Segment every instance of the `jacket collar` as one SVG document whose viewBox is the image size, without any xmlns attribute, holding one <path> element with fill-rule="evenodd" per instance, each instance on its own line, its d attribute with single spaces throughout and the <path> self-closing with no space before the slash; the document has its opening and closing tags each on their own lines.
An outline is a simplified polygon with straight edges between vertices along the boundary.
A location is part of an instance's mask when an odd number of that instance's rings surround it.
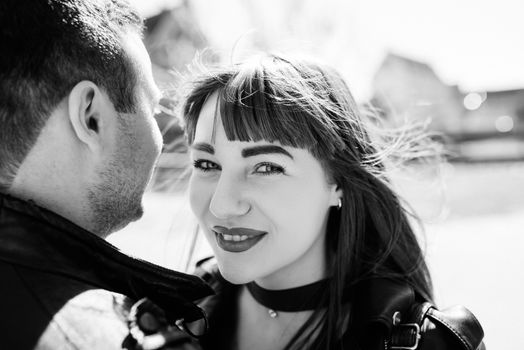
<svg viewBox="0 0 524 350">
<path fill-rule="evenodd" d="M 185 318 L 189 320 L 201 318 L 200 310 L 191 302 L 212 294 L 212 289 L 203 282 L 200 278 L 170 270 L 123 254 L 111 244 L 56 214 L 31 203 L 4 194 L 0 194 L 0 260 L 30 268 L 61 275 L 85 282 L 99 288 L 126 295 L 134 299 L 149 298 L 166 310 L 169 318 L 174 319 Z"/>
<path fill-rule="evenodd" d="M 367 279 L 361 280 L 352 287 L 348 289 L 344 297 L 352 300 L 354 316 L 352 316 L 357 328 L 364 329 L 370 327 L 380 326 L 389 332 L 393 325 L 393 315 L 398 311 L 402 313 L 408 313 L 416 300 L 416 295 L 414 289 L 404 281 L 395 279 L 374 276 Z M 212 257 L 200 260 L 197 264 L 197 275 L 201 276 L 213 286 L 217 293 L 215 297 L 205 300 L 206 308 L 212 311 L 218 305 L 229 302 L 222 297 L 225 295 L 233 295 L 241 286 L 232 284 L 223 278 L 218 269 L 216 258 Z"/>
<path fill-rule="evenodd" d="M 393 325 L 393 316 L 398 311 L 403 314 L 409 311 L 411 307 L 415 302 L 415 293 L 412 287 L 403 281 L 380 277 L 376 277 L 360 281 L 355 288 L 355 302 L 354 306 L 355 314 L 355 320 L 358 320 L 358 325 L 365 328 L 378 325 L 383 326 L 389 332 Z"/>
</svg>

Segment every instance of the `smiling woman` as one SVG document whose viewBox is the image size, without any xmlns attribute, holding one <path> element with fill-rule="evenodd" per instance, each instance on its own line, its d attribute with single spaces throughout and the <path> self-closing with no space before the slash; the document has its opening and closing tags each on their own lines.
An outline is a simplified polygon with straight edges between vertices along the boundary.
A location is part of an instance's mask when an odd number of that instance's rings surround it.
<svg viewBox="0 0 524 350">
<path fill-rule="evenodd" d="M 223 274 L 229 281 L 240 284 L 255 281 L 266 288 L 275 289 L 296 287 L 325 277 L 324 236 L 329 208 L 339 203 L 342 195 L 336 184 L 330 181 L 320 162 L 307 150 L 283 145 L 277 141 L 228 141 L 220 115 L 214 112 L 218 97 L 216 93 L 211 95 L 203 106 L 195 131 L 192 152 L 195 170 L 191 180 L 191 202 L 194 213 L 201 219 L 202 229 L 213 246 Z M 308 273 L 300 272 L 307 266 Z M 267 258 L 271 252 L 273 259 Z"/>
<path fill-rule="evenodd" d="M 403 138 L 394 138 L 388 133 L 382 143 L 370 133 L 377 129 L 361 116 L 345 83 L 335 71 L 318 64 L 268 55 L 206 74 L 196 81 L 184 105 L 184 115 L 194 168 L 190 184 L 191 206 L 217 259 L 199 263 L 199 273 L 216 288 L 217 295 L 203 301 L 202 306 L 209 314 L 210 331 L 202 340 L 203 348 L 254 349 L 390 349 L 399 348 L 442 349 L 481 348 L 482 330 L 473 316 L 464 308 L 452 311 L 454 317 L 433 307 L 430 276 L 406 212 L 386 176 L 387 158 L 406 159 L 410 155 L 429 154 L 421 134 L 403 133 Z"/>
</svg>

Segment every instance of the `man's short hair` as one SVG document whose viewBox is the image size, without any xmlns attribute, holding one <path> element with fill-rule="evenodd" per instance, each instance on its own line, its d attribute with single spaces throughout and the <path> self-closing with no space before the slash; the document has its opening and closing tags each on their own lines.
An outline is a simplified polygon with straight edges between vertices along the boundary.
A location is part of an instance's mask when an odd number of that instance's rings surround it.
<svg viewBox="0 0 524 350">
<path fill-rule="evenodd" d="M 0 0 L 0 189 L 9 187 L 20 165 L 36 141 L 51 112 L 79 81 L 90 80 L 106 91 L 118 112 L 132 112 L 135 107 L 134 87 L 137 79 L 133 65 L 122 46 L 122 37 L 130 27 L 140 33 L 142 29 L 141 17 L 124 0 Z"/>
</svg>

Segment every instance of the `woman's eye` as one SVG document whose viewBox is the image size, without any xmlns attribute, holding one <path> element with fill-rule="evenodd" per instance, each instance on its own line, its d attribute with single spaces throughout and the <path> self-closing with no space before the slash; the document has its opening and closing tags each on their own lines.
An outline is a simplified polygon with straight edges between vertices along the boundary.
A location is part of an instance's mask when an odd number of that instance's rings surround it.
<svg viewBox="0 0 524 350">
<path fill-rule="evenodd" d="M 199 159 L 200 160 L 195 160 L 193 163 L 194 168 L 199 170 L 205 172 L 216 170 L 220 170 L 220 166 L 217 164 L 213 162 L 207 160 L 203 160 Z"/>
<path fill-rule="evenodd" d="M 280 166 L 270 163 L 262 163 L 256 166 L 254 173 L 265 175 L 279 174 L 283 174 L 284 172 L 284 168 Z"/>
</svg>

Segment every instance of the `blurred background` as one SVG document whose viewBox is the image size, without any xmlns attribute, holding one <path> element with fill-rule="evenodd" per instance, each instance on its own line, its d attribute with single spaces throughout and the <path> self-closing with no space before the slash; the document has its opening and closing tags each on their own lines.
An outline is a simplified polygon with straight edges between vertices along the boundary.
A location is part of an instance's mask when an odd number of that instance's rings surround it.
<svg viewBox="0 0 524 350">
<path fill-rule="evenodd" d="M 155 79 L 162 89 L 176 89 L 179 78 L 202 52 L 212 62 L 230 62 L 258 50 L 308 54 L 335 67 L 342 73 L 359 103 L 374 105 L 390 126 L 412 121 L 426 123 L 430 131 L 436 132 L 449 155 L 447 163 L 426 168 L 418 166 L 394 174 L 395 184 L 401 194 L 423 219 L 425 231 L 420 233 L 434 280 L 437 304 L 441 307 L 462 304 L 474 311 L 484 327 L 488 349 L 524 349 L 524 337 L 519 337 L 524 322 L 520 319 L 524 306 L 520 303 L 524 294 L 524 109 L 524 20 L 524 3 L 519 0 L 475 1 L 431 0 L 229 0 L 215 1 L 193 0 L 133 0 L 135 5 L 146 19 L 144 42 L 152 58 Z M 189 251 L 193 244 L 195 224 L 186 201 L 183 180 L 188 164 L 180 128 L 167 128 L 173 121 L 167 114 L 160 114 L 157 119 L 165 134 L 165 142 L 175 146 L 165 148 L 159 162 L 154 186 L 146 195 L 143 219 L 112 235 L 110 241 L 126 252 L 170 268 L 185 270 Z M 210 253 L 205 244 L 198 243 L 194 259 Z"/>
</svg>

